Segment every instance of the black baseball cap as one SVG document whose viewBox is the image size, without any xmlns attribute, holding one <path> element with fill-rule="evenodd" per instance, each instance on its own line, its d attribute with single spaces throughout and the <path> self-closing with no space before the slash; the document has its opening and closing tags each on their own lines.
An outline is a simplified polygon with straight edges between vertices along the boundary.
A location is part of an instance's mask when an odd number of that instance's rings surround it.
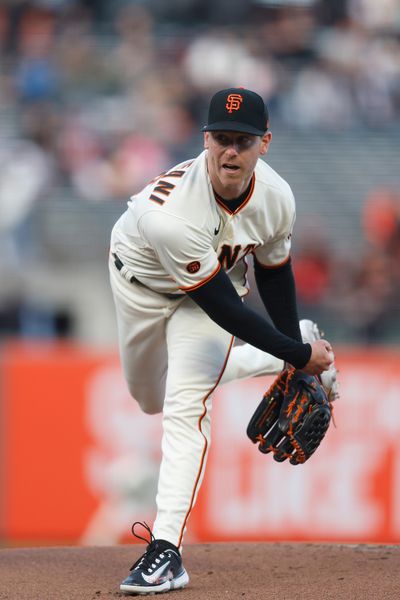
<svg viewBox="0 0 400 600">
<path fill-rule="evenodd" d="M 220 90 L 213 96 L 210 102 L 208 117 L 208 123 L 202 129 L 202 131 L 231 131 L 242 132 L 262 136 L 267 131 L 269 123 L 268 111 L 261 96 L 254 92 L 244 88 L 239 87 Z"/>
</svg>

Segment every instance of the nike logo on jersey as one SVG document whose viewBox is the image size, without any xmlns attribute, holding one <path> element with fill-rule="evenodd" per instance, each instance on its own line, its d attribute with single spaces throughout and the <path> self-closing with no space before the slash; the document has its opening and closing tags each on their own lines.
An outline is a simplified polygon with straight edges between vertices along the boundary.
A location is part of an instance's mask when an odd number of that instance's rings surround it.
<svg viewBox="0 0 400 600">
<path fill-rule="evenodd" d="M 158 582 L 161 576 L 167 569 L 170 563 L 170 560 L 162 565 L 155 571 L 152 574 L 148 575 L 142 573 L 142 576 L 145 581 L 150 584 L 154 584 Z"/>
<path fill-rule="evenodd" d="M 220 217 L 218 227 L 214 228 L 214 235 L 218 235 L 219 231 L 220 231 L 221 223 L 221 219 Z"/>
</svg>

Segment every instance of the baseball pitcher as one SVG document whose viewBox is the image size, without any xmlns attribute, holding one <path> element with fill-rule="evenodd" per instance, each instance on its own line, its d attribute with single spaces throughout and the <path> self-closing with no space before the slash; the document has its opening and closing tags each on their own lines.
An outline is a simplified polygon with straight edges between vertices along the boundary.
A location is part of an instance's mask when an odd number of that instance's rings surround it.
<svg viewBox="0 0 400 600">
<path fill-rule="evenodd" d="M 132 567 L 120 590 L 140 595 L 185 587 L 190 580 L 181 559 L 183 537 L 203 478 L 210 442 L 210 412 L 213 392 L 219 384 L 238 379 L 279 373 L 285 368 L 302 371 L 302 378 L 289 376 L 284 381 L 301 382 L 323 374 L 326 394 L 334 394 L 335 372 L 331 344 L 321 338 L 314 322 L 304 321 L 300 330 L 290 252 L 292 231 L 295 218 L 295 201 L 290 187 L 261 157 L 267 153 L 272 137 L 269 127 L 267 110 L 260 95 L 247 89 L 233 88 L 219 91 L 211 99 L 207 124 L 204 128 L 204 151 L 197 157 L 177 165 L 157 177 L 131 199 L 112 231 L 109 267 L 116 310 L 121 362 L 129 390 L 144 412 L 151 414 L 163 412 L 162 458 L 157 491 L 157 514 L 152 529 L 146 524 L 134 523 L 133 533 L 148 543 L 146 552 Z M 255 279 L 260 297 L 274 325 L 247 306 L 242 300 L 248 291 L 246 276 L 246 257 L 251 254 L 254 259 Z M 277 438 L 265 445 L 260 419 L 266 406 L 265 400 L 247 432 L 265 453 L 279 443 Z M 292 436 L 285 439 L 285 454 L 289 457 L 291 448 L 300 457 L 297 438 L 293 426 L 287 429 Z M 236 336 L 246 343 L 241 346 L 232 346 Z"/>
</svg>

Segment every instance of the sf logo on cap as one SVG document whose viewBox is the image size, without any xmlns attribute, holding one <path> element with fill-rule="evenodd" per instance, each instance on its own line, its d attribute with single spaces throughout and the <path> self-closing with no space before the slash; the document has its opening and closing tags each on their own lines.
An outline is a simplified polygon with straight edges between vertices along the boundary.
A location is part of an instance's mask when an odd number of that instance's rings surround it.
<svg viewBox="0 0 400 600">
<path fill-rule="evenodd" d="M 230 114 L 234 110 L 239 110 L 242 102 L 243 102 L 243 97 L 239 94 L 229 94 L 227 98 L 226 108 Z"/>
</svg>

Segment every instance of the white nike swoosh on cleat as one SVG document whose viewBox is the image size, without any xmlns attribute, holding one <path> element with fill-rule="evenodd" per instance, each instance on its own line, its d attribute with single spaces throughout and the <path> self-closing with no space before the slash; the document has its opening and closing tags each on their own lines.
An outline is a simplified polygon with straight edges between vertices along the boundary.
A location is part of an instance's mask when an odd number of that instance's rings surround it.
<svg viewBox="0 0 400 600">
<path fill-rule="evenodd" d="M 151 574 L 146 576 L 143 572 L 142 575 L 143 578 L 147 583 L 152 584 L 156 583 L 159 578 L 164 572 L 166 570 L 170 563 L 170 561 L 168 561 L 168 562 L 163 565 L 162 565 L 155 571 Z"/>
</svg>

